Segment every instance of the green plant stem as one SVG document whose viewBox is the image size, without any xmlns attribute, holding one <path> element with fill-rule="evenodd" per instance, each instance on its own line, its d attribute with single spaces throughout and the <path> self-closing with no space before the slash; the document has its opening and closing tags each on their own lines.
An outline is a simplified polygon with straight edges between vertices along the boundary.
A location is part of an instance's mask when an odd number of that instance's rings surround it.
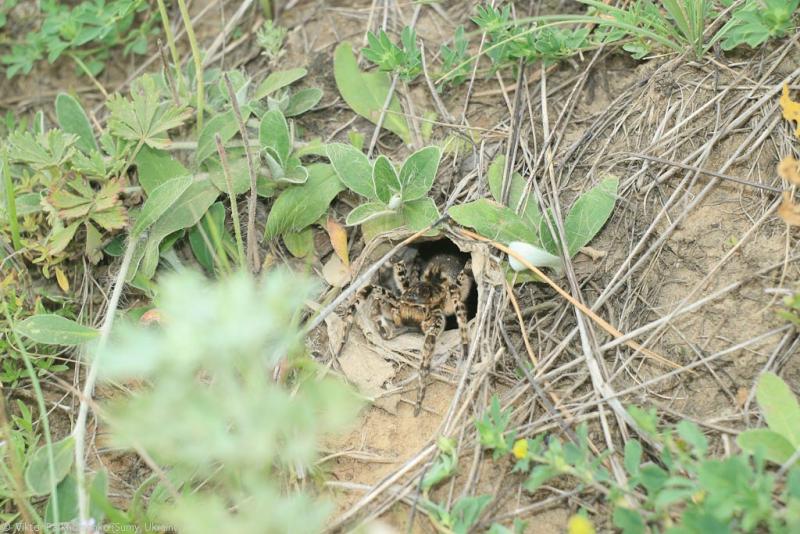
<svg viewBox="0 0 800 534">
<path fill-rule="evenodd" d="M 157 0 L 159 10 L 161 17 L 165 35 L 172 58 L 174 64 L 178 95 L 180 94 L 183 82 L 183 78 L 180 69 L 180 58 L 178 54 L 173 33 L 170 27 L 167 11 L 163 0 Z"/>
<path fill-rule="evenodd" d="M 107 99 L 109 96 L 105 89 L 91 72 L 86 64 L 75 54 L 69 53 L 68 55 L 78 66 L 84 73 L 86 75 L 90 78 L 93 83 L 103 95 Z"/>
<path fill-rule="evenodd" d="M 99 362 L 109 338 L 122 291 L 132 259 L 133 253 L 138 242 L 131 239 L 128 244 L 115 280 L 114 287 L 108 303 L 98 342 L 94 348 L 94 356 L 87 372 L 78 413 L 73 432 L 75 443 L 75 468 L 80 528 L 81 534 L 90 534 L 95 531 L 88 524 L 89 512 L 89 498 L 86 480 L 86 468 L 84 443 L 89 404 L 92 398 L 99 369 Z"/>
<path fill-rule="evenodd" d="M 228 189 L 231 208 L 231 213 L 237 246 L 238 261 L 240 269 L 244 269 L 247 265 L 242 236 L 241 227 L 236 200 L 236 196 L 233 189 L 233 184 L 225 150 L 222 144 L 221 138 L 219 134 L 215 134 L 215 141 L 221 164 Z"/>
<path fill-rule="evenodd" d="M 261 9 L 265 18 L 269 20 L 273 19 L 273 8 L 271 0 L 260 0 Z"/>
<path fill-rule="evenodd" d="M 246 128 L 231 81 L 226 72 L 224 79 L 230 100 L 239 128 L 244 145 L 244 149 L 250 178 L 250 195 L 248 201 L 247 232 L 247 258 L 250 263 L 251 271 L 256 274 L 259 270 L 260 262 L 255 231 L 255 220 L 257 200 L 257 177 L 255 169 L 255 165 L 247 139 L 247 132 Z"/>
<path fill-rule="evenodd" d="M 3 153 L 0 157 L 0 174 L 2 174 L 6 196 L 6 211 L 12 239 L 12 247 L 16 252 L 22 249 L 19 227 L 16 211 L 16 199 L 14 187 L 8 162 L 7 154 Z"/>
<path fill-rule="evenodd" d="M 190 45 L 195 67 L 195 73 L 197 97 L 197 127 L 198 131 L 202 130 L 203 123 L 204 103 L 204 83 L 202 59 L 185 0 L 177 0 L 179 8 Z"/>
<path fill-rule="evenodd" d="M 48 467 L 50 482 L 50 491 L 53 508 L 53 519 L 56 529 L 56 534 L 61 532 L 59 516 L 59 510 L 57 488 L 58 483 L 55 470 L 55 461 L 52 438 L 50 431 L 49 422 L 47 409 L 39 381 L 26 348 L 13 326 L 13 320 L 11 316 L 7 302 L 3 300 L 4 313 L 11 330 L 11 334 L 20 352 L 29 378 L 33 387 L 39 412 L 39 416 L 41 420 L 48 460 Z"/>
</svg>

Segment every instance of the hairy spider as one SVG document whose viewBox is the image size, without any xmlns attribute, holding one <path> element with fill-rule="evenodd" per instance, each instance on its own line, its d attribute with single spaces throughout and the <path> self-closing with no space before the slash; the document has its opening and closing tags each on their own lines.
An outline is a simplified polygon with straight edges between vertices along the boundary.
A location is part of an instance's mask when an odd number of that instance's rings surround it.
<svg viewBox="0 0 800 534">
<path fill-rule="evenodd" d="M 455 315 L 460 333 L 463 357 L 467 357 L 469 340 L 467 328 L 467 315 L 465 303 L 472 286 L 471 261 L 465 262 L 453 254 L 437 254 L 421 266 L 416 262 L 399 261 L 394 265 L 393 272 L 394 281 L 400 294 L 396 295 L 384 287 L 368 284 L 358 292 L 345 317 L 345 332 L 337 353 L 341 351 L 351 327 L 356 309 L 371 293 L 381 316 L 380 327 L 381 335 L 386 339 L 402 332 L 404 327 L 418 327 L 425 336 L 420 363 L 417 401 L 415 405 L 414 416 L 419 415 L 426 390 L 426 383 L 436 342 L 444 330 L 447 317 Z"/>
</svg>

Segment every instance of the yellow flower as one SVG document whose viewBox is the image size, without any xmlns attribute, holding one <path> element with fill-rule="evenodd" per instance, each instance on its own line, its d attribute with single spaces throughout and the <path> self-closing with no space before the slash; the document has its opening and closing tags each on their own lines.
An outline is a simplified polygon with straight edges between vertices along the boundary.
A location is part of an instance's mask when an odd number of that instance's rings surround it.
<svg viewBox="0 0 800 534">
<path fill-rule="evenodd" d="M 512 450 L 513 455 L 520 460 L 526 458 L 528 451 L 528 443 L 526 439 L 518 439 L 514 444 Z"/>
<path fill-rule="evenodd" d="M 596 532 L 594 527 L 590 520 L 581 515 L 573 515 L 568 522 L 568 534 L 595 534 Z"/>
</svg>

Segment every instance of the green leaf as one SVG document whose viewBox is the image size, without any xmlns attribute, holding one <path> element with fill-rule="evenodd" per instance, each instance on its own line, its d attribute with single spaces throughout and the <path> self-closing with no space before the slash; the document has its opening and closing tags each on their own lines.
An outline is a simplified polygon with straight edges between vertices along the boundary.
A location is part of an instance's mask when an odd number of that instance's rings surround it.
<svg viewBox="0 0 800 534">
<path fill-rule="evenodd" d="M 580 249 L 590 242 L 603 226 L 611 215 L 616 199 L 619 182 L 619 178 L 611 177 L 604 180 L 599 184 L 579 197 L 572 207 L 564 222 L 564 230 L 570 256 L 574 256 Z"/>
<path fill-rule="evenodd" d="M 464 497 L 458 500 L 453 506 L 450 516 L 454 518 L 453 530 L 454 534 L 467 534 L 475 524 L 486 507 L 490 504 L 493 499 L 491 495 L 482 495 L 471 497 Z"/>
<path fill-rule="evenodd" d="M 256 90 L 253 96 L 254 100 L 259 100 L 273 93 L 279 89 L 285 87 L 306 76 L 307 72 L 306 68 L 295 68 L 286 70 L 273 72 L 267 78 L 263 80 Z"/>
<path fill-rule="evenodd" d="M 297 258 L 304 258 L 314 253 L 314 243 L 312 228 L 308 227 L 298 232 L 288 232 L 283 235 L 283 241 L 290 253 Z"/>
<path fill-rule="evenodd" d="M 265 231 L 265 239 L 272 239 L 287 232 L 297 232 L 317 221 L 322 215 L 326 213 L 331 202 L 344 187 L 337 177 L 331 166 L 326 164 L 313 164 L 308 167 L 309 176 L 305 184 L 285 189 L 276 199 L 268 216 Z"/>
<path fill-rule="evenodd" d="M 197 145 L 197 149 L 195 153 L 195 160 L 198 165 L 200 164 L 213 154 L 217 154 L 215 135 L 219 134 L 223 146 L 239 132 L 239 127 L 233 109 L 216 115 L 206 122 L 198 137 Z M 247 121 L 246 113 L 249 117 L 249 110 L 243 112 L 243 120 Z"/>
<path fill-rule="evenodd" d="M 613 525 L 621 529 L 623 534 L 644 534 L 646 531 L 645 522 L 639 513 L 634 510 L 620 506 L 615 506 L 613 514 Z"/>
<path fill-rule="evenodd" d="M 461 205 L 451 207 L 447 213 L 459 224 L 474 229 L 483 236 L 503 243 L 518 241 L 534 244 L 540 242 L 536 234 L 519 216 L 509 209 L 493 201 L 486 199 L 481 199 Z"/>
<path fill-rule="evenodd" d="M 384 72 L 365 73 L 359 70 L 351 43 L 345 41 L 338 45 L 334 53 L 334 74 L 338 90 L 347 104 L 358 114 L 375 124 L 377 124 L 388 95 L 391 83 L 390 76 Z M 393 95 L 384 118 L 383 127 L 399 136 L 408 145 L 411 139 L 409 127 L 403 116 L 399 100 Z"/>
<path fill-rule="evenodd" d="M 179 162 L 173 158 L 165 151 L 143 147 L 137 155 L 135 161 L 138 171 L 139 181 L 146 194 L 150 195 L 156 187 L 171 179 L 183 176 L 190 174 L 188 170 Z"/>
<path fill-rule="evenodd" d="M 283 114 L 278 110 L 272 110 L 265 113 L 262 118 L 259 129 L 259 138 L 263 148 L 272 152 L 277 158 L 278 163 L 285 169 L 288 163 L 290 155 L 293 149 L 291 136 L 288 124 Z"/>
<path fill-rule="evenodd" d="M 403 227 L 405 223 L 405 217 L 402 211 L 396 212 L 392 211 L 378 215 L 365 221 L 361 226 L 363 237 L 365 242 L 369 242 L 374 239 L 377 235 Z"/>
<path fill-rule="evenodd" d="M 337 143 L 332 143 L 327 146 L 328 157 L 336 173 L 343 184 L 353 191 L 369 199 L 377 200 L 372 181 L 372 166 L 366 156 L 359 150 L 349 145 Z"/>
<path fill-rule="evenodd" d="M 796 449 L 785 437 L 778 433 L 768 429 L 754 429 L 741 432 L 737 438 L 737 444 L 744 450 L 752 454 L 760 449 L 766 459 L 781 465 L 788 461 L 794 453 Z"/>
<path fill-rule="evenodd" d="M 774 373 L 763 373 L 759 380 L 757 388 L 757 399 L 763 413 L 769 429 L 781 435 L 796 448 L 800 448 L 800 409 L 797 399 L 784 381 Z"/>
<path fill-rule="evenodd" d="M 29 132 L 15 132 L 8 136 L 8 155 L 13 160 L 23 162 L 38 170 L 54 167 L 61 167 L 75 155 L 74 145 L 78 139 L 75 135 L 66 133 L 60 130 L 55 129 L 35 136 Z"/>
<path fill-rule="evenodd" d="M 404 203 L 402 207 L 402 213 L 404 217 L 404 226 L 412 232 L 416 232 L 425 228 L 441 217 L 440 213 L 436 205 L 432 199 L 426 197 L 424 198 Z"/>
<path fill-rule="evenodd" d="M 52 443 L 52 451 L 53 455 L 55 480 L 51 480 L 51 475 L 48 449 L 46 445 L 40 447 L 31 455 L 25 471 L 25 480 L 30 491 L 35 495 L 46 495 L 56 488 L 57 484 L 69 473 L 74 461 L 74 439 L 71 435 L 60 441 Z"/>
<path fill-rule="evenodd" d="M 76 147 L 86 154 L 90 153 L 94 150 L 98 150 L 98 146 L 94 136 L 93 130 L 85 112 L 78 100 L 66 93 L 60 93 L 57 97 L 55 103 L 55 109 L 59 124 L 62 130 L 66 132 L 77 136 Z"/>
<path fill-rule="evenodd" d="M 65 227 L 58 228 L 54 228 L 47 241 L 47 249 L 50 255 L 55 255 L 64 251 L 74 237 L 76 232 L 82 222 L 81 220 L 77 220 Z"/>
<path fill-rule="evenodd" d="M 184 176 L 170 179 L 155 188 L 146 200 L 130 233 L 132 239 L 138 239 L 142 232 L 148 228 L 166 212 L 177 200 L 193 182 L 193 176 Z"/>
<path fill-rule="evenodd" d="M 288 105 L 285 111 L 285 117 L 293 117 L 304 113 L 310 110 L 317 105 L 323 96 L 323 92 L 319 88 L 313 87 L 299 90 L 290 96 Z"/>
<path fill-rule="evenodd" d="M 69 346 L 78 345 L 91 340 L 99 334 L 98 330 L 88 327 L 56 314 L 40 314 L 29 317 L 15 325 L 16 332 L 38 343 L 52 345 L 60 345 Z"/>
<path fill-rule="evenodd" d="M 393 195 L 400 193 L 401 187 L 398 176 L 394 167 L 387 157 L 380 155 L 375 161 L 373 165 L 372 178 L 375 195 L 381 202 L 388 205 L 392 199 Z M 401 200 L 398 196 L 397 201 Z"/>
<path fill-rule="evenodd" d="M 58 516 L 59 522 L 66 523 L 76 520 L 79 516 L 77 480 L 73 474 L 69 474 L 57 486 Z M 108 478 L 106 470 L 100 470 L 93 478 L 89 490 L 90 496 L 90 517 L 102 525 L 105 514 L 102 508 L 97 501 L 104 499 L 108 491 Z M 45 517 L 46 522 L 51 524 L 55 522 L 54 503 L 52 494 L 46 506 Z"/>
<path fill-rule="evenodd" d="M 225 219 L 225 208 L 222 202 L 216 202 L 209 209 L 200 222 L 191 229 L 189 233 L 189 240 L 191 248 L 195 258 L 200 264 L 210 272 L 214 272 L 214 254 L 220 252 L 215 248 L 214 239 L 214 233 L 219 239 L 224 239 L 225 235 L 224 221 Z"/>
<path fill-rule="evenodd" d="M 501 154 L 496 157 L 490 165 L 487 174 L 487 179 L 490 192 L 497 202 L 502 203 L 502 188 L 503 174 L 506 160 L 505 156 Z M 512 211 L 516 211 L 524 195 L 527 188 L 526 180 L 517 172 L 513 172 L 510 185 L 507 205 Z M 521 212 L 522 217 L 531 228 L 538 228 L 541 220 L 541 216 L 537 202 L 532 192 L 525 196 L 526 200 Z"/>
<path fill-rule="evenodd" d="M 169 235 L 182 229 L 191 227 L 197 223 L 220 194 L 210 181 L 192 183 L 184 192 L 170 209 L 152 225 L 147 240 L 138 242 L 134 251 L 132 261 L 127 280 L 132 280 L 140 270 L 145 279 L 152 278 L 158 263 L 160 243 Z"/>
<path fill-rule="evenodd" d="M 417 151 L 408 157 L 404 163 L 400 171 L 399 178 L 402 189 L 402 196 L 404 201 L 409 201 L 418 199 L 423 197 L 430 191 L 437 172 L 441 156 L 441 149 L 437 146 L 429 146 Z"/>
<path fill-rule="evenodd" d="M 246 157 L 242 151 L 232 152 L 227 153 L 229 171 L 231 175 L 232 189 L 234 195 L 239 195 L 249 190 L 251 186 L 249 170 Z M 206 166 L 208 169 L 208 177 L 215 187 L 226 194 L 229 193 L 228 186 L 224 171 L 218 158 L 213 157 L 206 160 Z M 267 180 L 261 176 L 257 182 L 263 185 Z"/>
<path fill-rule="evenodd" d="M 134 82 L 131 87 L 131 100 L 126 99 L 117 94 L 111 96 L 107 101 L 107 107 L 110 112 L 108 124 L 112 134 L 123 139 L 143 143 L 153 148 L 166 148 L 171 143 L 166 135 L 167 131 L 179 126 L 193 114 L 192 110 L 185 107 L 176 106 L 169 101 L 162 102 L 156 82 L 152 75 L 143 75 Z"/>
<path fill-rule="evenodd" d="M 386 214 L 392 214 L 396 213 L 385 205 L 379 202 L 368 202 L 358 206 L 349 212 L 346 218 L 345 224 L 348 226 L 358 225 L 370 220 Z"/>
<path fill-rule="evenodd" d="M 628 474 L 632 476 L 637 476 L 639 472 L 642 454 L 642 445 L 636 440 L 632 439 L 626 442 L 624 452 L 624 466 Z"/>
</svg>

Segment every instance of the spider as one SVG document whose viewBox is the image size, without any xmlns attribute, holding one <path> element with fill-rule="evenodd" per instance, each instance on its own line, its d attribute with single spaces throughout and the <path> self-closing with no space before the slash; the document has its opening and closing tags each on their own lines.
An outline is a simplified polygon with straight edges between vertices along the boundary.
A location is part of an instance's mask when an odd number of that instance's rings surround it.
<svg viewBox="0 0 800 534">
<path fill-rule="evenodd" d="M 358 292 L 345 317 L 345 332 L 337 353 L 341 351 L 352 325 L 356 309 L 372 293 L 375 305 L 380 313 L 379 329 L 383 338 L 394 337 L 409 327 L 418 327 L 425 336 L 422 351 L 418 382 L 418 392 L 414 412 L 415 417 L 419 414 L 426 391 L 426 383 L 436 342 L 444 330 L 447 317 L 455 315 L 460 333 L 463 357 L 467 357 L 469 341 L 467 326 L 467 315 L 465 303 L 471 290 L 473 281 L 470 261 L 464 262 L 454 254 L 437 254 L 428 260 L 420 271 L 420 265 L 415 262 L 398 261 L 393 268 L 393 277 L 399 292 L 399 296 L 384 287 L 368 284 Z"/>
</svg>

